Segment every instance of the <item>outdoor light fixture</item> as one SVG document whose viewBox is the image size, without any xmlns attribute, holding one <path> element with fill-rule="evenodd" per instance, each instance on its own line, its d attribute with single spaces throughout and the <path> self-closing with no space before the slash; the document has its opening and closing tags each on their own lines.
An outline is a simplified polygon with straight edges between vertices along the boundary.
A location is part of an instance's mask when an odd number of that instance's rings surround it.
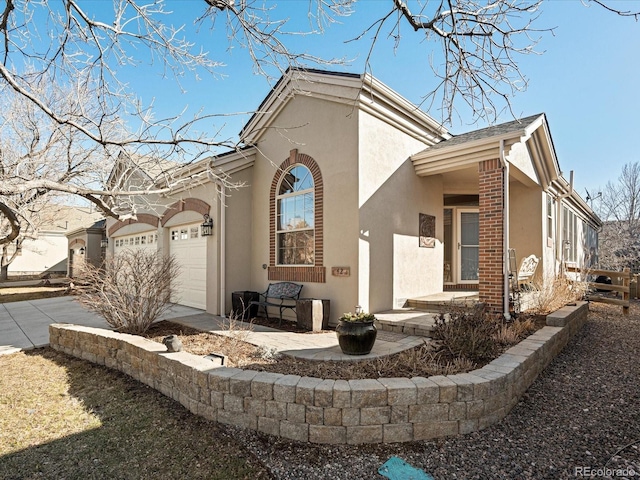
<svg viewBox="0 0 640 480">
<path fill-rule="evenodd" d="M 79 250 L 79 254 L 84 255 L 85 251 L 85 249 L 86 248 L 82 247 Z"/>
<path fill-rule="evenodd" d="M 101 248 L 107 248 L 109 243 L 108 238 L 106 239 L 102 239 L 101 242 Z"/>
<path fill-rule="evenodd" d="M 204 217 L 204 221 L 201 226 L 201 236 L 211 236 L 213 232 L 213 220 L 208 214 L 204 214 L 203 219 Z"/>
</svg>

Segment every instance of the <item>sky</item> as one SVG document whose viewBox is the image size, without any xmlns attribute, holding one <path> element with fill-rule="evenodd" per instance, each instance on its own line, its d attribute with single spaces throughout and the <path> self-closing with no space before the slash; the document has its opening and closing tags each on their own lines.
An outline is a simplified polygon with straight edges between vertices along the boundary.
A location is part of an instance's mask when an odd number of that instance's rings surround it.
<svg viewBox="0 0 640 480">
<path fill-rule="evenodd" d="M 610 13 L 594 4 L 586 4 L 579 0 L 544 0 L 535 28 L 554 28 L 553 33 L 543 33 L 535 50 L 541 54 L 521 57 L 519 65 L 529 81 L 527 90 L 516 94 L 512 101 L 512 107 L 517 117 L 545 112 L 563 174 L 568 181 L 570 170 L 574 171 L 574 187 L 585 199 L 587 190 L 594 196 L 608 181 L 616 182 L 624 164 L 640 161 L 639 141 L 640 129 L 640 22 Z M 269 91 L 274 82 L 254 73 L 248 54 L 237 46 L 230 50 L 220 18 L 213 27 L 202 25 L 197 29 L 190 24 L 202 11 L 202 0 L 168 0 L 168 10 L 177 9 L 172 21 L 188 23 L 188 35 L 207 49 L 213 58 L 226 64 L 215 77 L 203 76 L 197 82 L 187 75 L 182 79 L 180 89 L 171 81 L 161 79 L 158 73 L 139 65 L 129 72 L 131 87 L 147 102 L 153 101 L 159 117 L 168 116 L 185 108 L 189 114 L 198 111 L 223 115 L 216 120 L 215 128 L 220 130 L 220 139 L 237 139 L 238 132 Z M 419 104 L 435 82 L 428 63 L 439 46 L 423 40 L 409 28 L 404 28 L 398 48 L 390 41 L 379 42 L 371 58 L 370 70 L 373 75 L 413 103 Z M 292 46 L 327 58 L 343 56 L 353 60 L 350 65 L 328 67 L 333 70 L 357 73 L 364 72 L 366 54 L 370 46 L 370 35 L 357 42 L 344 42 L 355 37 L 376 19 L 389 10 L 391 0 L 360 0 L 351 15 L 328 27 L 323 35 L 311 37 L 294 37 Z M 308 0 L 275 0 L 269 2 L 281 16 L 289 17 L 305 26 Z M 453 135 L 484 127 L 486 123 L 470 124 L 471 118 L 463 114 L 449 128 Z M 610 4 L 640 11 L 640 1 L 611 2 Z M 514 119 L 508 111 L 499 118 L 500 123 Z M 440 119 L 440 111 L 427 111 L 436 119 Z"/>
</svg>

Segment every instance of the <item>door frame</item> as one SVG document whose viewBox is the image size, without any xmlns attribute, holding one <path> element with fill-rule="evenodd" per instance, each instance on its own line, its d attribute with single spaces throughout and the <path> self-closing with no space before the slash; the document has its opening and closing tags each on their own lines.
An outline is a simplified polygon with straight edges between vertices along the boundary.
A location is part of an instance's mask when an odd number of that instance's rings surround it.
<svg viewBox="0 0 640 480">
<path fill-rule="evenodd" d="M 461 253 L 462 243 L 462 224 L 461 219 L 463 213 L 474 213 L 478 215 L 478 221 L 479 219 L 479 208 L 474 208 L 462 207 L 460 208 L 456 208 L 455 218 L 456 218 L 455 224 L 456 230 L 456 243 L 457 248 L 454 248 L 455 266 L 455 275 L 456 273 L 455 283 L 463 285 L 463 284 L 470 285 L 479 285 L 479 278 L 476 280 L 462 280 L 462 257 Z M 479 250 L 479 244 L 477 246 Z"/>
</svg>

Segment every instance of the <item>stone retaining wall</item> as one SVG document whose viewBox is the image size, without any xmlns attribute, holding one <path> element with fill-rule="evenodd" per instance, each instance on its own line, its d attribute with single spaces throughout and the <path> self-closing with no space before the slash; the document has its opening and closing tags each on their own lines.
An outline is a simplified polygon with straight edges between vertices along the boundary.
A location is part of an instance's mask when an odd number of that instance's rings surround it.
<svg viewBox="0 0 640 480">
<path fill-rule="evenodd" d="M 121 371 L 148 385 L 179 402 L 193 413 L 209 419 L 303 442 L 345 444 L 413 441 L 473 432 L 493 424 L 504 418 L 539 374 L 561 350 L 586 321 L 588 305 L 580 301 L 575 307 L 567 307 L 552 317 L 556 323 L 563 317 L 565 325 L 544 327 L 484 367 L 467 373 L 445 376 L 343 380 L 334 380 L 261 372 L 216 366 L 209 360 L 185 352 L 167 353 L 165 346 L 138 336 L 116 333 L 108 330 L 64 324 L 50 325 L 50 343 L 53 348 L 74 356 Z"/>
</svg>

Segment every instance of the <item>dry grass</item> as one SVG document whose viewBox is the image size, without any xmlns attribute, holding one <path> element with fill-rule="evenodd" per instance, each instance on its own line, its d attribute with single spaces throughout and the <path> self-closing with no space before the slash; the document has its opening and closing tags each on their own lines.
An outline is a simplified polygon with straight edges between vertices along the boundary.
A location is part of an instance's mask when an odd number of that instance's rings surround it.
<svg viewBox="0 0 640 480">
<path fill-rule="evenodd" d="M 588 285 L 586 282 L 576 281 L 572 281 L 563 276 L 559 276 L 547 279 L 543 284 L 543 287 L 532 293 L 533 299 L 533 307 L 530 311 L 540 314 L 547 314 L 556 310 L 570 303 L 583 299 L 587 291 Z"/>
<path fill-rule="evenodd" d="M 34 286 L 32 287 L 4 287 L 0 288 L 0 303 L 5 303 L 23 301 L 33 300 L 41 298 L 50 298 L 64 295 L 68 293 L 68 288 L 65 286 Z"/>
<path fill-rule="evenodd" d="M 46 349 L 0 357 L 0 478 L 9 479 L 38 478 L 114 478 L 122 479 L 171 478 L 243 479 L 270 478 L 261 465 L 218 425 L 195 416 L 170 399 L 122 374 Z"/>
</svg>

